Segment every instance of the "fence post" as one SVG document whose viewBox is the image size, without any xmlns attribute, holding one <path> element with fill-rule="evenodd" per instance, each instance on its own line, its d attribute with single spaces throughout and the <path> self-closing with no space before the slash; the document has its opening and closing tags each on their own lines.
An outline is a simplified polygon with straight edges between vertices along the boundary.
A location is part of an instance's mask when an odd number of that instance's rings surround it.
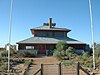
<svg viewBox="0 0 100 75">
<path fill-rule="evenodd" d="M 77 75 L 79 75 L 79 73 L 80 63 L 78 61 L 77 66 Z"/>
<path fill-rule="evenodd" d="M 41 64 L 41 75 L 43 75 L 43 64 Z"/>
<path fill-rule="evenodd" d="M 59 63 L 59 75 L 61 75 L 61 63 Z"/>
</svg>

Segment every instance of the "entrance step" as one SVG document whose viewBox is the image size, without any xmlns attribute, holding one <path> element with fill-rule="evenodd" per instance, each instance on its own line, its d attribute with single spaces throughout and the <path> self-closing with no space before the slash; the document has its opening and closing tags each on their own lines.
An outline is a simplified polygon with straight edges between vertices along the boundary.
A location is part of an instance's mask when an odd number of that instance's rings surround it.
<svg viewBox="0 0 100 75">
<path fill-rule="evenodd" d="M 38 58 L 40 58 L 46 56 L 46 54 L 39 54 L 35 57 Z"/>
</svg>

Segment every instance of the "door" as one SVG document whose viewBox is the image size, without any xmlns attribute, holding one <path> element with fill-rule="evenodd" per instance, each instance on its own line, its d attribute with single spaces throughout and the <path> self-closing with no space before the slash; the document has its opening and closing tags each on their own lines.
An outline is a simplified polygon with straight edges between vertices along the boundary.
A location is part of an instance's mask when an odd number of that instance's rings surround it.
<svg viewBox="0 0 100 75">
<path fill-rule="evenodd" d="M 44 45 L 38 45 L 38 54 L 46 54 L 46 46 Z"/>
</svg>

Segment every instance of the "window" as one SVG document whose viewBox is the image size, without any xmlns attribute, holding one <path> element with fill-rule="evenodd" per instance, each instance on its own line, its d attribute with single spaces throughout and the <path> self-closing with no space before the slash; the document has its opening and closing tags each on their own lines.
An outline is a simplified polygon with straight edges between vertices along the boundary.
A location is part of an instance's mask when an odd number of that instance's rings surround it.
<svg viewBox="0 0 100 75">
<path fill-rule="evenodd" d="M 49 35 L 48 31 L 46 34 L 47 38 Z"/>
<path fill-rule="evenodd" d="M 34 46 L 26 46 L 26 49 L 34 49 Z"/>
<path fill-rule="evenodd" d="M 55 32 L 52 32 L 52 36 L 54 37 L 55 36 Z"/>
</svg>

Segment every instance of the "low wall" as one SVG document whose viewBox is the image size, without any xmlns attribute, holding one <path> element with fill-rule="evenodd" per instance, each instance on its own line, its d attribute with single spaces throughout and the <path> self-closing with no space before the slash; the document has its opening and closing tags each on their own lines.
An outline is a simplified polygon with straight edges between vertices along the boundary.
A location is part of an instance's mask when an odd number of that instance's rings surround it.
<svg viewBox="0 0 100 75">
<path fill-rule="evenodd" d="M 20 54 L 24 54 L 24 52 L 35 53 L 33 54 L 37 55 L 38 50 L 18 50 L 19 55 Z"/>
<path fill-rule="evenodd" d="M 20 54 L 24 54 L 24 52 L 28 51 L 30 53 L 34 53 L 36 56 L 38 54 L 38 50 L 18 50 L 19 55 Z M 46 55 L 48 55 L 48 51 L 50 50 L 46 50 Z"/>
</svg>

